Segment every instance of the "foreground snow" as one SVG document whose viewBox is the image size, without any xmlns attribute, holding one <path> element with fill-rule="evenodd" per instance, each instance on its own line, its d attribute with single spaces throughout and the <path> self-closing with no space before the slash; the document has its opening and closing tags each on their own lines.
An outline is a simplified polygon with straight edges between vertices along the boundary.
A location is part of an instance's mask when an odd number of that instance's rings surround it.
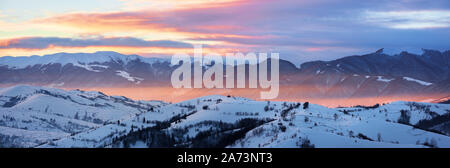
<svg viewBox="0 0 450 168">
<path fill-rule="evenodd" d="M 412 127 L 422 120 L 430 119 L 447 114 L 450 110 L 450 105 L 442 104 L 407 102 L 396 102 L 374 107 L 330 108 L 313 104 L 304 109 L 304 103 L 290 102 L 276 102 L 254 101 L 246 98 L 219 96 L 206 96 L 174 104 L 154 101 L 150 102 L 130 100 L 124 97 L 108 96 L 99 92 L 65 91 L 56 89 L 27 86 L 18 86 L 10 88 L 0 89 L 0 131 L 2 146 L 9 147 L 123 147 L 119 139 L 132 136 L 131 132 L 141 131 L 155 126 L 159 122 L 165 121 L 169 123 L 168 127 L 163 127 L 162 131 L 173 136 L 178 145 L 183 145 L 187 147 L 195 147 L 193 139 L 208 131 L 215 131 L 220 134 L 240 131 L 244 128 L 234 128 L 230 130 L 221 130 L 223 123 L 233 124 L 248 118 L 257 119 L 265 122 L 246 132 L 244 136 L 233 142 L 227 142 L 227 147 L 304 147 L 305 140 L 309 140 L 314 147 L 367 147 L 372 148 L 385 147 L 392 148 L 415 147 L 450 147 L 450 137 L 444 133 L 432 132 Z M 137 139 L 129 147 L 145 147 L 152 143 L 149 139 L 141 140 Z M 397 122 L 402 115 L 402 111 L 408 111 L 408 123 L 401 124 Z"/>
</svg>

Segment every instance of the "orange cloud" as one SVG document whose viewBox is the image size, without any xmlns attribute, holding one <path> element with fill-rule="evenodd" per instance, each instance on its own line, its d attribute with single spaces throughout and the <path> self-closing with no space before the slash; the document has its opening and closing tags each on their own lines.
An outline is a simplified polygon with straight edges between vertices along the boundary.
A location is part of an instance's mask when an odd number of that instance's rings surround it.
<svg viewBox="0 0 450 168">
<path fill-rule="evenodd" d="M 245 2 L 245 0 L 166 0 L 162 1 L 156 0 L 157 1 L 139 0 L 120 0 L 124 2 L 125 2 L 125 9 L 129 9 L 133 10 L 140 9 L 147 9 L 160 10 L 158 11 L 165 10 L 185 9 L 194 8 L 206 8 L 222 6 L 220 7 L 235 5 L 239 3 Z"/>
<path fill-rule="evenodd" d="M 51 45 L 49 47 L 44 49 L 36 49 L 12 48 L 0 49 L 0 55 L 5 56 L 28 56 L 31 52 L 33 56 L 34 55 L 43 55 L 57 53 L 61 52 L 72 53 L 93 53 L 99 51 L 113 51 L 118 52 L 124 54 L 139 54 L 143 56 L 159 54 L 164 55 L 172 55 L 176 53 L 182 53 L 193 54 L 193 48 L 181 48 L 159 47 L 141 47 L 119 46 L 98 46 L 76 47 L 66 47 Z M 225 55 L 226 53 L 235 52 L 235 49 L 231 48 L 203 48 L 203 52 L 205 55 L 209 53 L 215 53 Z"/>
<path fill-rule="evenodd" d="M 118 34 L 126 32 L 132 34 L 159 36 L 161 40 L 166 36 L 170 36 L 171 40 L 178 40 L 200 35 L 220 35 L 224 36 L 233 35 L 243 30 L 250 31 L 246 27 L 228 23 L 220 23 L 224 19 L 233 19 L 225 16 L 217 19 L 214 18 L 228 13 L 228 8 L 235 7 L 248 2 L 248 0 L 230 0 L 208 1 L 201 0 L 187 1 L 170 0 L 168 1 L 160 1 L 152 2 L 146 5 L 147 9 L 116 12 L 88 13 L 72 13 L 57 15 L 49 17 L 32 20 L 31 23 L 36 24 L 45 24 L 46 27 L 50 27 L 56 29 L 67 30 L 84 34 L 88 33 L 103 34 Z M 174 7 L 163 10 L 152 10 L 152 8 L 160 8 L 161 4 L 172 4 Z M 126 1 L 132 4 L 139 4 L 144 3 L 147 1 L 136 0 Z M 216 13 L 210 16 L 201 13 Z"/>
</svg>

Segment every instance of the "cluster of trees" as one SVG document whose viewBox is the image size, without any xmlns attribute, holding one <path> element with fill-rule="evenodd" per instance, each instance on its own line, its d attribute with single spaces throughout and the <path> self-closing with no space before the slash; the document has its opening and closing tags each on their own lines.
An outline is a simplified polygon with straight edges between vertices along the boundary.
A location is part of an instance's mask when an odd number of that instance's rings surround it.
<svg viewBox="0 0 450 168">
<path fill-rule="evenodd" d="M 308 109 L 309 107 L 309 102 L 305 102 L 303 105 L 303 109 Z"/>
<path fill-rule="evenodd" d="M 13 135 L 13 136 L 6 135 L 0 134 L 0 148 L 15 148 L 22 147 L 18 144 L 20 144 L 20 137 L 16 136 Z"/>
<path fill-rule="evenodd" d="M 235 115 L 240 116 L 257 116 L 260 114 L 257 112 L 253 112 L 255 113 L 251 112 L 235 112 Z"/>
<path fill-rule="evenodd" d="M 397 122 L 403 124 L 410 125 L 410 122 L 411 112 L 407 110 L 402 110 L 404 109 L 400 110 L 401 115 L 400 116 Z"/>
<path fill-rule="evenodd" d="M 172 123 L 176 123 L 181 122 L 182 119 L 186 119 L 188 116 L 193 114 L 197 112 L 195 110 L 187 114 L 179 114 L 174 116 L 170 119 L 166 121 L 151 121 L 147 120 L 146 123 L 154 123 L 156 126 L 145 128 L 138 128 L 133 126 L 129 133 L 122 136 L 113 138 L 112 143 L 113 147 L 126 147 L 124 148 L 130 147 L 130 145 L 134 144 L 138 141 L 142 141 L 146 143 L 148 147 L 176 147 L 176 144 L 179 144 L 182 140 L 181 138 L 177 138 L 166 129 L 170 127 Z M 117 122 L 118 125 L 122 125 L 119 120 Z"/>
<path fill-rule="evenodd" d="M 152 128 L 147 128 L 134 130 L 129 132 L 128 134 L 118 137 L 113 138 L 112 142 L 112 146 L 115 147 L 121 147 L 128 148 L 135 144 L 136 144 L 137 141 L 141 141 L 145 143 L 148 147 L 174 147 L 174 146 L 177 142 L 175 138 L 169 133 L 167 131 L 163 131 L 160 127 L 150 127 Z"/>
<path fill-rule="evenodd" d="M 280 130 L 283 132 L 285 132 L 287 129 L 287 127 L 281 124 L 282 125 L 279 125 Z"/>
<path fill-rule="evenodd" d="M 416 144 L 418 145 L 422 144 L 421 145 L 427 146 L 431 148 L 438 148 L 437 141 L 433 138 L 431 138 L 431 140 L 426 139 L 425 142 L 421 143 L 419 142 L 421 141 L 417 141 Z"/>
<path fill-rule="evenodd" d="M 301 148 L 315 148 L 315 145 L 311 143 L 311 142 L 307 137 L 305 138 L 299 137 L 299 141 L 297 143 L 296 141 L 296 146 L 297 146 Z"/>
<path fill-rule="evenodd" d="M 412 111 L 415 110 L 424 112 L 425 113 L 431 116 L 431 117 L 435 117 L 439 116 L 439 114 L 435 112 L 431 111 L 431 105 L 424 105 L 414 102 L 410 102 L 406 104 L 410 107 L 411 112 Z"/>
<path fill-rule="evenodd" d="M 356 109 L 348 110 L 350 109 L 345 109 L 343 110 L 337 110 L 339 111 L 345 113 L 343 114 L 348 114 L 352 112 L 361 111 L 363 110 L 361 109 Z"/>
<path fill-rule="evenodd" d="M 188 147 L 207 148 L 211 147 L 218 148 L 222 148 L 232 144 L 237 140 L 243 138 L 247 132 L 271 120 L 266 119 L 262 120 L 258 119 L 245 118 L 237 121 L 234 123 L 225 123 L 221 121 L 205 121 L 180 129 L 166 129 L 170 127 L 172 121 L 178 119 L 172 119 L 168 121 L 160 122 L 155 122 L 155 126 L 148 128 L 140 128 L 134 129 L 127 134 L 122 136 L 113 138 L 113 147 L 130 147 L 138 141 L 144 142 L 149 147 Z M 189 128 L 196 126 L 205 126 L 206 124 L 210 129 L 200 132 L 194 137 L 185 136 Z"/>
<path fill-rule="evenodd" d="M 2 115 L 2 118 L 7 121 L 16 121 L 16 119 L 14 117 L 6 115 Z"/>
<path fill-rule="evenodd" d="M 448 113 L 429 119 L 425 119 L 421 120 L 413 127 L 421 129 L 428 131 L 445 135 L 450 135 L 450 131 L 449 127 L 450 127 L 448 123 L 446 122 L 450 121 L 450 113 Z M 441 125 L 444 126 L 444 129 L 437 130 L 437 129 L 433 127 L 437 125 Z M 445 129 L 445 125 L 446 127 L 448 129 Z"/>
<path fill-rule="evenodd" d="M 197 107 L 194 105 L 187 104 L 189 105 L 178 105 L 179 107 L 183 107 L 188 109 L 188 111 L 191 111 L 195 109 Z"/>
<path fill-rule="evenodd" d="M 16 97 L 11 97 L 7 103 L 6 101 L 3 105 L 3 107 L 11 107 L 15 106 L 18 102 L 26 98 L 26 97 L 23 98 L 19 96 L 14 96 Z"/>
<path fill-rule="evenodd" d="M 88 112 L 85 112 L 83 116 L 84 117 L 80 117 L 78 112 L 74 115 L 74 119 L 81 120 L 89 122 L 92 122 L 98 124 L 102 124 L 106 123 L 102 120 L 94 117 L 94 113 L 93 113 L 90 115 L 88 115 Z"/>
<path fill-rule="evenodd" d="M 265 107 L 264 106 L 264 111 L 267 111 L 265 112 L 270 111 L 274 110 L 274 107 L 270 105 L 270 101 L 267 101 L 267 103 Z"/>
<path fill-rule="evenodd" d="M 376 104 L 372 106 L 367 106 L 359 105 L 353 106 L 359 108 L 363 108 L 367 110 L 370 109 L 375 109 L 381 106 L 379 105 L 381 104 Z"/>
<path fill-rule="evenodd" d="M 363 139 L 363 140 L 374 141 L 374 140 L 367 136 L 361 133 L 359 133 L 355 136 L 353 131 L 349 131 L 349 137 Z M 381 141 L 381 135 L 379 132 L 377 135 L 377 140 L 380 141 Z"/>
<path fill-rule="evenodd" d="M 192 147 L 196 148 L 197 147 L 203 148 L 208 147 L 221 148 L 225 147 L 234 143 L 239 139 L 244 138 L 247 132 L 265 123 L 272 121 L 268 119 L 262 119 L 245 118 L 237 121 L 233 124 L 224 124 L 224 127 L 212 130 L 203 131 L 197 134 L 192 140 Z"/>
<path fill-rule="evenodd" d="M 290 104 L 288 105 L 285 103 L 283 103 L 283 107 L 284 107 L 286 108 L 282 110 L 280 115 L 282 115 L 280 116 L 284 119 L 282 120 L 286 120 L 286 118 L 289 112 L 294 109 L 297 108 L 299 108 L 301 105 L 301 103 Z"/>
<path fill-rule="evenodd" d="M 336 113 L 334 113 L 333 117 L 335 121 L 339 119 L 339 115 Z"/>
<path fill-rule="evenodd" d="M 374 141 L 374 140 L 365 135 L 361 133 L 358 133 L 358 135 L 356 137 L 360 139 L 372 141 Z M 381 139 L 381 134 L 380 137 Z"/>
</svg>

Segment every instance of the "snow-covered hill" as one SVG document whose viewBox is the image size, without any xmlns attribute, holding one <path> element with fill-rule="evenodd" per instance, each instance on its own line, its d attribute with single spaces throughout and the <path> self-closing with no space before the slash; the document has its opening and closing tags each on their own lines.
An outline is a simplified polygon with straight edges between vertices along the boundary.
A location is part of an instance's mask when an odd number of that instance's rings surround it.
<svg viewBox="0 0 450 168">
<path fill-rule="evenodd" d="M 0 133 L 2 137 L 2 146 L 6 146 L 11 145 L 16 146 L 31 147 L 54 140 L 73 135 L 103 126 L 109 123 L 132 119 L 137 115 L 143 113 L 165 104 L 161 102 L 134 101 L 125 97 L 113 96 L 107 96 L 100 92 L 86 92 L 78 90 L 66 91 L 58 89 L 20 85 L 15 87 L 5 88 L 0 90 Z"/>
<path fill-rule="evenodd" d="M 99 92 L 67 91 L 57 89 L 27 86 L 17 86 L 0 90 L 0 138 L 3 147 L 43 147 L 47 148 L 58 147 L 169 147 L 291 147 L 443 147 L 450 147 L 450 132 L 448 127 L 450 104 L 443 104 L 408 102 L 396 102 L 379 106 L 342 108 L 328 108 L 323 106 L 301 102 L 278 102 L 256 101 L 250 99 L 230 96 L 206 96 L 174 104 L 159 102 L 134 101 L 123 97 L 105 95 Z"/>
</svg>

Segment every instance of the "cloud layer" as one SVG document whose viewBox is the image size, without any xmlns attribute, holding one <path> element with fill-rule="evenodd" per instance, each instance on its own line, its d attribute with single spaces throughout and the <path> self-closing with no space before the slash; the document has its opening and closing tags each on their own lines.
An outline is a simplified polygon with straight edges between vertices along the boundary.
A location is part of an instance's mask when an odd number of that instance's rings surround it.
<svg viewBox="0 0 450 168">
<path fill-rule="evenodd" d="M 151 47 L 184 48 L 192 48 L 193 46 L 187 43 L 167 40 L 149 41 L 144 40 L 131 37 L 113 38 L 105 38 L 101 37 L 97 38 L 91 38 L 79 39 L 69 38 L 47 37 L 27 37 L 29 38 L 24 38 L 10 39 L 0 42 L 0 49 L 10 48 L 23 49 L 44 49 L 55 46 L 64 47 L 78 47 L 101 46 L 111 46 L 138 47 Z"/>
<path fill-rule="evenodd" d="M 53 52 L 53 47 L 75 48 L 106 49 L 125 47 L 136 49 L 154 47 L 160 50 L 149 51 L 149 55 L 159 54 L 170 55 L 177 49 L 188 49 L 194 44 L 206 44 L 218 52 L 232 51 L 279 52 L 282 58 L 300 62 L 320 59 L 327 60 L 348 55 L 367 53 L 383 47 L 389 52 L 397 52 L 401 50 L 418 51 L 422 48 L 443 50 L 450 49 L 450 2 L 446 0 L 429 1 L 425 0 L 402 0 L 398 1 L 382 0 L 375 1 L 339 0 L 318 0 L 314 1 L 298 0 L 266 0 L 178 1 L 174 0 L 163 1 L 120 0 L 124 7 L 110 10 L 102 9 L 98 12 L 75 11 L 52 14 L 46 16 L 38 15 L 25 21 L 9 21 L 0 17 L 0 26 L 7 26 L 7 30 L 0 31 L 0 55 L 23 55 L 21 51 L 34 50 Z M 95 38 L 79 38 L 85 35 L 97 37 Z M 141 53 L 130 49 L 128 53 Z M 1 16 L 9 16 L 3 10 Z"/>
</svg>

